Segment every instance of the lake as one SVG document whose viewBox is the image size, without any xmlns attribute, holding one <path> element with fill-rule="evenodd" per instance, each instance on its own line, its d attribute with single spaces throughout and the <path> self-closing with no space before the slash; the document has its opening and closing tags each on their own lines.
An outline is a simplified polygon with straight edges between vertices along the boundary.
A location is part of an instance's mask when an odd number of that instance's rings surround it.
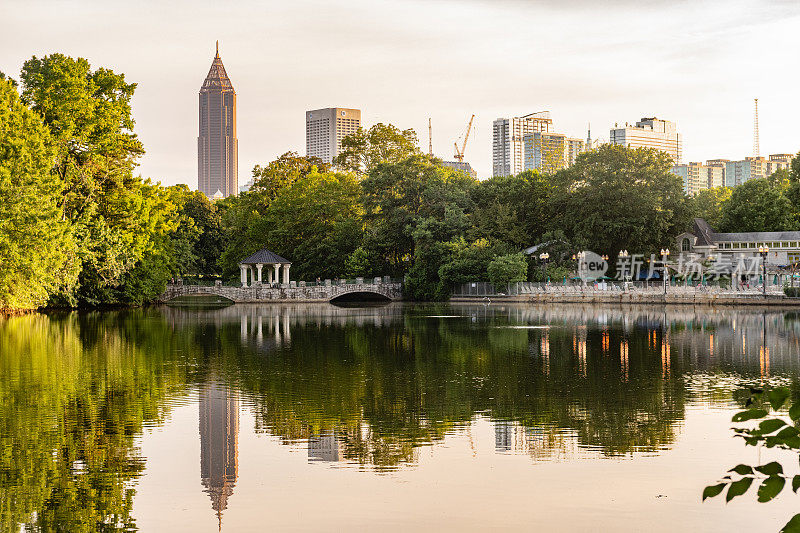
<svg viewBox="0 0 800 533">
<path fill-rule="evenodd" d="M 467 304 L 392 305 L 341 308 L 328 304 L 237 305 L 223 308 L 159 307 L 129 310 L 33 314 L 0 320 L 0 530 L 92 531 L 111 529 L 154 531 L 482 530 L 615 531 L 777 531 L 798 509 L 800 498 L 788 490 L 769 504 L 757 504 L 754 492 L 726 505 L 721 498 L 701 503 L 701 492 L 739 462 L 754 464 L 776 458 L 795 468 L 797 455 L 747 446 L 732 437 L 730 417 L 740 408 L 732 393 L 748 384 L 790 384 L 796 386 L 800 372 L 800 314 L 773 309 Z"/>
</svg>

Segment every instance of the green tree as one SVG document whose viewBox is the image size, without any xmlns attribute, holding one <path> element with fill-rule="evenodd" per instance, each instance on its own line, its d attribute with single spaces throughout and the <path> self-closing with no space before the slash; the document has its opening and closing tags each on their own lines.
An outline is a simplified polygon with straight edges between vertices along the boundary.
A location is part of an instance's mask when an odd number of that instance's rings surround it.
<svg viewBox="0 0 800 533">
<path fill-rule="evenodd" d="M 43 305 L 52 293 L 62 286 L 69 274 L 69 257 L 74 251 L 74 244 L 59 206 L 61 183 L 57 176 L 50 176 L 50 170 L 54 159 L 49 133 L 38 116 L 23 105 L 15 88 L 9 81 L 0 78 L 0 308 L 32 309 Z"/>
<path fill-rule="evenodd" d="M 528 264 L 526 259 L 523 254 L 518 253 L 500 256 L 491 261 L 487 268 L 487 273 L 490 280 L 497 288 L 502 287 L 514 282 L 526 281 L 528 272 Z"/>
<path fill-rule="evenodd" d="M 411 266 L 415 248 L 414 232 L 423 219 L 429 219 L 423 232 L 418 234 L 418 239 L 432 239 L 443 243 L 464 233 L 469 226 L 468 215 L 473 205 L 469 192 L 478 183 L 475 179 L 461 172 L 439 166 L 426 156 L 416 155 L 397 163 L 382 163 L 370 171 L 362 183 L 370 245 L 386 262 L 393 276 L 402 276 Z"/>
<path fill-rule="evenodd" d="M 693 216 L 697 218 L 703 218 L 713 228 L 719 232 L 722 226 L 724 209 L 732 194 L 732 189 L 727 187 L 716 187 L 718 188 L 705 189 L 698 192 L 695 196 L 691 198 Z"/>
<path fill-rule="evenodd" d="M 280 189 L 276 197 L 262 212 L 249 211 L 249 227 L 243 228 L 242 247 L 228 247 L 221 257 L 226 274 L 238 272 L 238 261 L 262 247 L 266 247 L 292 261 L 292 276 L 297 279 L 333 278 L 343 276 L 347 270 L 346 260 L 360 245 L 363 233 L 363 210 L 360 202 L 361 192 L 358 181 L 353 174 L 321 172 L 313 168 L 307 175 L 296 180 L 291 186 Z M 243 209 L 248 203 L 242 202 L 235 208 Z M 240 220 L 245 218 L 239 213 Z"/>
<path fill-rule="evenodd" d="M 263 167 L 256 165 L 252 170 L 253 182 L 250 192 L 262 194 L 269 200 L 273 200 L 278 194 L 280 190 L 289 187 L 298 180 L 308 175 L 315 168 L 320 172 L 328 172 L 332 166 L 315 157 L 304 157 L 295 152 L 290 151 L 283 154 L 275 160 Z"/>
<path fill-rule="evenodd" d="M 359 128 L 357 132 L 342 139 L 340 152 L 334 159 L 334 165 L 342 170 L 354 172 L 368 172 L 382 163 L 397 163 L 404 160 L 410 156 L 420 153 L 417 136 L 413 129 L 401 130 L 391 124 L 387 125 L 379 123 L 366 130 Z"/>
<path fill-rule="evenodd" d="M 615 145 L 604 145 L 597 149 L 581 154 L 574 165 L 554 176 L 557 189 L 552 202 L 553 227 L 562 228 L 569 240 L 579 246 L 612 256 L 622 249 L 646 254 L 670 244 L 673 238 L 687 227 L 690 221 L 691 212 L 679 177 L 671 173 L 672 162 L 668 155 L 658 150 L 641 148 L 633 149 Z"/>
<path fill-rule="evenodd" d="M 133 170 L 145 150 L 133 130 L 134 123 L 131 113 L 131 101 L 136 84 L 126 82 L 124 76 L 105 68 L 93 69 L 85 58 L 74 59 L 58 53 L 40 58 L 35 57 L 25 63 L 21 75 L 23 101 L 39 114 L 50 131 L 56 150 L 56 160 L 52 171 L 63 185 L 61 207 L 77 246 L 79 267 L 76 275 L 55 300 L 59 303 L 73 305 L 77 303 L 93 305 L 117 302 L 116 297 L 132 292 L 121 287 L 126 280 L 139 279 L 148 273 L 140 268 L 133 279 L 128 276 L 147 256 L 164 257 L 165 236 L 175 224 L 174 209 L 158 186 L 133 176 Z M 156 285 L 167 279 L 159 271 L 153 281 Z"/>
<path fill-rule="evenodd" d="M 780 188 L 772 185 L 765 179 L 751 179 L 734 189 L 723 210 L 722 222 L 718 231 L 729 232 L 775 231 L 786 231 L 796 229 L 796 224 L 790 200 L 785 196 Z"/>
<path fill-rule="evenodd" d="M 550 178 L 536 171 L 526 171 L 516 176 L 495 177 L 482 181 L 470 192 L 475 207 L 472 218 L 471 238 L 505 242 L 519 249 L 535 244 L 540 236 L 552 226 L 550 205 L 553 188 Z"/>
<path fill-rule="evenodd" d="M 456 285 L 474 281 L 488 281 L 488 265 L 498 254 L 498 246 L 490 244 L 489 240 L 483 239 L 469 243 L 462 238 L 446 243 L 449 249 L 448 260 L 440 266 L 438 274 L 441 281 L 448 290 L 452 290 Z"/>
</svg>

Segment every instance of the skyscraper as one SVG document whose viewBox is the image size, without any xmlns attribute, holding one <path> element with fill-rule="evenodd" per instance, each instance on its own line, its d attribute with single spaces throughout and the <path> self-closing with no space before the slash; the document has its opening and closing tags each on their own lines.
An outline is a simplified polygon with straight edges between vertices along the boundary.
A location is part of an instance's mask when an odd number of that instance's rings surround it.
<svg viewBox="0 0 800 533">
<path fill-rule="evenodd" d="M 641 147 L 657 149 L 666 152 L 672 159 L 674 164 L 680 164 L 682 155 L 682 142 L 674 122 L 666 121 L 652 117 L 650 118 L 643 118 L 633 126 L 626 124 L 624 128 L 616 127 L 610 130 L 610 144 L 622 145 L 631 148 L 637 148 Z"/>
<path fill-rule="evenodd" d="M 493 123 L 493 176 L 501 176 L 516 175 L 524 171 L 524 136 L 536 132 L 550 132 L 552 127 L 552 120 L 548 111 L 529 114 L 521 117 L 507 118 L 498 118 Z"/>
<path fill-rule="evenodd" d="M 306 112 L 306 156 L 311 157 L 316 157 L 329 164 L 340 152 L 342 139 L 346 136 L 355 133 L 361 125 L 361 111 L 357 109 L 337 108 L 325 108 Z"/>
<path fill-rule="evenodd" d="M 208 74 L 199 91 L 198 179 L 198 190 L 212 198 L 218 191 L 224 198 L 238 193 L 238 142 L 236 130 L 236 93 L 221 61 L 217 40 L 217 50 Z"/>
</svg>

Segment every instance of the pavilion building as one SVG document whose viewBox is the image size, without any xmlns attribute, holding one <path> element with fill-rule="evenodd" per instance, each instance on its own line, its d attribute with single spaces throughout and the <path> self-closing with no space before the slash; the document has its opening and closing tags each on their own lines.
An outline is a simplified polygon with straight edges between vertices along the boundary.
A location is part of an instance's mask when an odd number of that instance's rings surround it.
<svg viewBox="0 0 800 533">
<path fill-rule="evenodd" d="M 265 284 L 272 285 L 277 284 L 290 285 L 290 273 L 291 261 L 280 256 L 264 248 L 239 262 L 241 277 L 241 282 L 243 287 L 259 286 Z M 267 269 L 264 273 L 264 267 L 272 267 Z"/>
</svg>

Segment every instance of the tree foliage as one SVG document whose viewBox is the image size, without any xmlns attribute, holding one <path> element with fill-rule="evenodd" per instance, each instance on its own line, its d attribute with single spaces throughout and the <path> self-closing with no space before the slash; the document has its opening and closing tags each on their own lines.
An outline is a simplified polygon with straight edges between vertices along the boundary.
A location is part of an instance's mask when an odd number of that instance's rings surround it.
<svg viewBox="0 0 800 533">
<path fill-rule="evenodd" d="M 558 224 L 552 229 L 561 228 L 571 241 L 588 249 L 613 256 L 621 249 L 635 250 L 639 253 L 646 253 L 669 245 L 673 238 L 687 227 L 691 214 L 680 178 L 670 172 L 672 161 L 665 152 L 642 148 L 631 149 L 615 145 L 604 145 L 595 150 L 581 154 L 575 165 L 554 175 L 557 191 L 553 199 L 553 216 Z"/>
<path fill-rule="evenodd" d="M 74 250 L 74 244 L 63 219 L 60 204 L 61 181 L 51 178 L 50 171 L 54 158 L 49 135 L 40 118 L 22 104 L 14 86 L 6 80 L 0 80 L 0 308 L 33 308 L 43 305 L 51 294 L 62 285 L 69 274 L 65 266 Z"/>
<path fill-rule="evenodd" d="M 746 409 L 735 414 L 731 421 L 738 424 L 747 423 L 749 427 L 739 426 L 733 428 L 735 437 L 742 438 L 746 445 L 781 449 L 800 453 L 800 430 L 796 427 L 800 418 L 800 402 L 792 398 L 792 391 L 786 387 L 763 388 L 752 387 L 739 393 Z M 762 503 L 772 501 L 787 485 L 787 481 L 791 481 L 792 492 L 796 492 L 800 487 L 800 475 L 788 475 L 779 462 L 774 461 L 756 466 L 740 464 L 730 469 L 726 475 L 722 477 L 719 483 L 706 487 L 703 492 L 702 500 L 719 496 L 727 487 L 726 502 L 743 495 L 753 486 L 757 486 L 757 500 Z M 800 532 L 800 514 L 795 514 L 780 531 L 787 533 Z M 784 417 L 787 413 L 791 423 L 787 422 Z"/>
<path fill-rule="evenodd" d="M 797 226 L 791 202 L 784 194 L 780 185 L 773 184 L 766 179 L 751 179 L 734 189 L 723 210 L 719 231 L 730 232 L 769 231 L 785 231 L 794 230 Z"/>
<path fill-rule="evenodd" d="M 379 123 L 366 130 L 359 128 L 356 133 L 342 139 L 340 152 L 334 159 L 334 165 L 343 170 L 353 172 L 368 172 L 381 163 L 396 163 L 404 160 L 410 156 L 420 153 L 417 136 L 413 129 L 401 130 L 391 124 L 387 125 Z"/>
</svg>

